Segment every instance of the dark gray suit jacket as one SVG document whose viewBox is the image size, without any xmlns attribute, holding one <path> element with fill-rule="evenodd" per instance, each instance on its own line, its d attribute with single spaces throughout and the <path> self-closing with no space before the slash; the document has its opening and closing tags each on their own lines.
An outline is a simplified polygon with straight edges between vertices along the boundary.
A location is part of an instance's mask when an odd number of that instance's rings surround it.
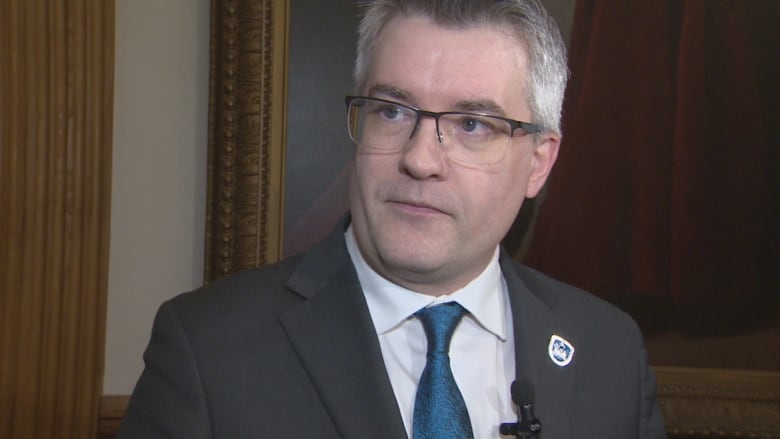
<svg viewBox="0 0 780 439">
<path fill-rule="evenodd" d="M 159 309 L 144 358 L 146 365 L 133 394 L 118 438 L 291 438 L 295 437 L 399 439 L 406 436 L 366 303 L 340 229 L 304 256 L 232 276 L 166 302 Z M 583 438 L 652 439 L 665 437 L 662 419 L 655 398 L 655 380 L 647 364 L 641 334 L 629 316 L 586 293 L 518 265 L 503 253 L 500 262 L 509 288 L 514 324 L 517 377 L 530 379 L 535 386 L 536 412 L 543 425 L 541 439 Z M 572 362 L 564 368 L 553 363 L 548 354 L 548 343 L 553 333 L 563 337 L 576 347 Z"/>
</svg>

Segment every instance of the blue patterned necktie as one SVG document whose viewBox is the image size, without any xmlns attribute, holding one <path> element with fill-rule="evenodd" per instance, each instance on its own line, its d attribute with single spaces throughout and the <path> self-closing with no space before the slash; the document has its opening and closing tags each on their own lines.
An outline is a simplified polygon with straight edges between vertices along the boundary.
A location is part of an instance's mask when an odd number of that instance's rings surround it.
<svg viewBox="0 0 780 439">
<path fill-rule="evenodd" d="M 413 439 L 467 439 L 474 438 L 469 417 L 463 398 L 454 379 L 450 366 L 449 349 L 451 338 L 455 328 L 466 311 L 458 303 L 451 302 L 421 309 L 415 314 L 422 322 L 428 343 L 426 364 L 419 382 L 414 406 L 413 425 Z"/>
</svg>

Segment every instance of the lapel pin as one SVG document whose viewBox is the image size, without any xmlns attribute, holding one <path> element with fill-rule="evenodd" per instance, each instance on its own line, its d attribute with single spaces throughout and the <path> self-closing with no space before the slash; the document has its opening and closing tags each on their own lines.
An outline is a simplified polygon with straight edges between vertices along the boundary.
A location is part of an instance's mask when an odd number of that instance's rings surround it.
<svg viewBox="0 0 780 439">
<path fill-rule="evenodd" d="M 575 350 L 573 345 L 562 337 L 555 334 L 551 336 L 548 348 L 548 353 L 552 361 L 557 365 L 563 367 L 569 365 L 572 360 Z"/>
</svg>

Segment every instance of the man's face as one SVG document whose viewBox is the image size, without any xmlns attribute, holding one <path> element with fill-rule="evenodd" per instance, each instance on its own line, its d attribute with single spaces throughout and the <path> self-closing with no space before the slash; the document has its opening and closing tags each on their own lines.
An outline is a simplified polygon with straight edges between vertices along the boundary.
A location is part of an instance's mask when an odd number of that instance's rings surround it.
<svg viewBox="0 0 780 439">
<path fill-rule="evenodd" d="M 352 223 L 361 252 L 372 268 L 391 281 L 410 289 L 432 295 L 448 294 L 464 286 L 485 268 L 498 244 L 510 227 L 525 197 L 534 197 L 542 186 L 556 157 L 560 138 L 547 134 L 540 143 L 534 143 L 533 136 L 517 129 L 504 159 L 496 164 L 467 167 L 449 160 L 437 139 L 434 119 L 422 118 L 416 132 L 400 152 L 380 153 L 358 150 L 354 162 L 350 196 Z M 421 17 L 396 17 L 384 28 L 378 39 L 364 94 L 396 101 L 422 109 L 439 112 L 478 107 L 495 107 L 492 114 L 529 122 L 532 115 L 526 103 L 527 54 L 521 44 L 510 34 L 483 27 L 462 30 L 443 28 Z"/>
</svg>

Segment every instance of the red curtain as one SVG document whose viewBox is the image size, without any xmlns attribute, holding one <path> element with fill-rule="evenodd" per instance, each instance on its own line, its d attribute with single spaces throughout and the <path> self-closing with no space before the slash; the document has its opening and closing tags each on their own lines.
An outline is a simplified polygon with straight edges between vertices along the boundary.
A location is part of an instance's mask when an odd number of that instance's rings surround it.
<svg viewBox="0 0 780 439">
<path fill-rule="evenodd" d="M 725 315 L 776 326 L 780 291 L 780 140 L 780 92 L 780 2 L 772 0 L 577 1 L 570 51 L 571 79 L 564 106 L 564 142 L 539 213 L 532 242 L 525 263 L 615 302 L 662 300 L 690 313 L 699 310 L 716 310 L 719 320 Z"/>
</svg>

